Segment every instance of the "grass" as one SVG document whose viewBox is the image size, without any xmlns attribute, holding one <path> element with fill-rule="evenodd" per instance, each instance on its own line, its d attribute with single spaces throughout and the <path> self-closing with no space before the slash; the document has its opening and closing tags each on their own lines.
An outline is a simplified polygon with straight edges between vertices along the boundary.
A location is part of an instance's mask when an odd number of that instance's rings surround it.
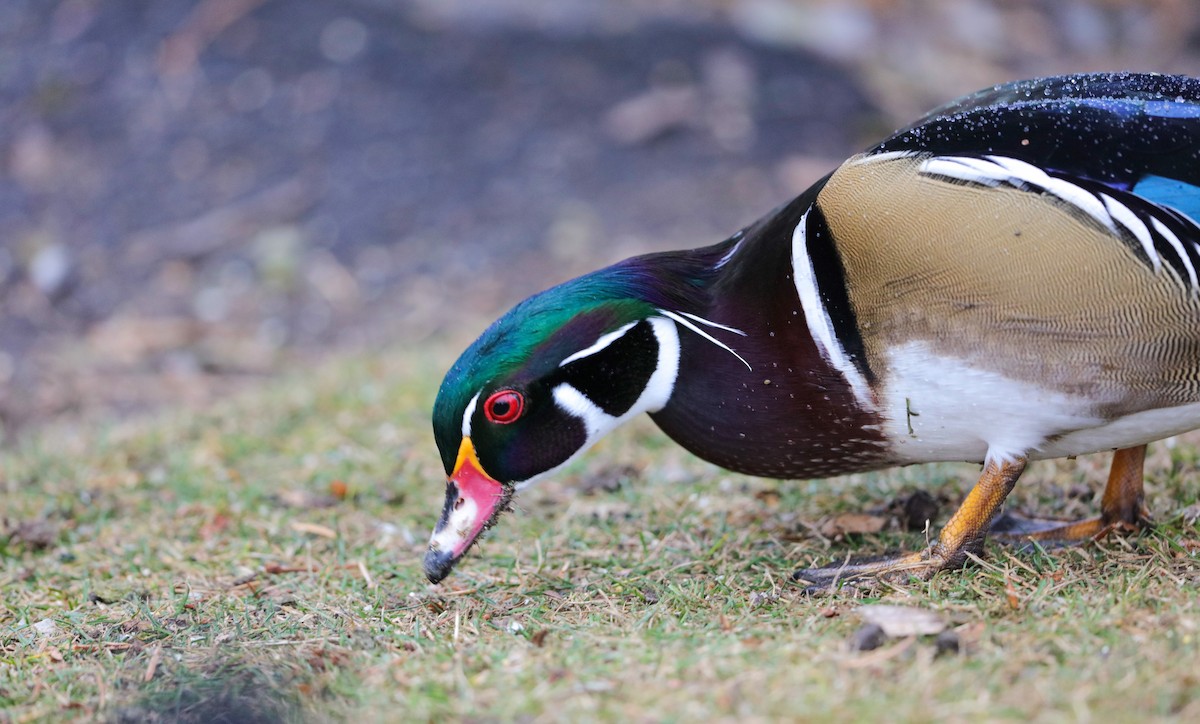
<svg viewBox="0 0 1200 724">
<path fill-rule="evenodd" d="M 0 457 L 4 502 L 0 555 L 0 721 L 96 719 L 115 721 L 531 720 L 738 721 L 1171 719 L 1200 718 L 1200 532 L 1194 520 L 1200 455 L 1193 439 L 1151 449 L 1148 502 L 1160 521 L 1154 532 L 1070 550 L 1021 552 L 990 545 L 985 563 L 923 583 L 889 587 L 862 599 L 849 592 L 807 597 L 786 579 L 794 566 L 924 543 L 921 533 L 885 532 L 829 541 L 816 532 L 830 515 L 882 506 L 918 487 L 956 501 L 977 474 L 972 466 L 928 466 L 829 481 L 778 482 L 735 476 L 691 458 L 642 421 L 614 435 L 565 475 L 532 490 L 442 586 L 429 586 L 419 570 L 424 543 L 441 507 L 442 477 L 426 420 L 449 346 L 437 355 L 403 352 L 342 362 L 199 413 L 176 412 L 148 422 L 45 432 Z M 1065 516 L 1087 515 L 1103 479 L 1105 458 L 1035 464 L 1016 493 L 1017 507 Z M 956 631 L 960 651 L 939 654 L 932 637 L 891 640 L 875 651 L 852 651 L 860 604 L 880 601 L 934 610 Z"/>
</svg>

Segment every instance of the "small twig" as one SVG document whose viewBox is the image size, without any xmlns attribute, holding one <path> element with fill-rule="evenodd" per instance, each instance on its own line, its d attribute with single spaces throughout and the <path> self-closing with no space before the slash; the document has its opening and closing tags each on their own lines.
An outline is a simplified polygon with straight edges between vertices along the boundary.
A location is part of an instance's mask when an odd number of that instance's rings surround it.
<svg viewBox="0 0 1200 724">
<path fill-rule="evenodd" d="M 143 683 L 149 683 L 154 677 L 162 658 L 162 643 L 159 642 L 152 653 L 143 677 Z"/>
<path fill-rule="evenodd" d="M 357 568 L 365 581 L 369 589 L 374 589 L 376 585 L 365 564 L 361 559 L 357 561 Z"/>
</svg>

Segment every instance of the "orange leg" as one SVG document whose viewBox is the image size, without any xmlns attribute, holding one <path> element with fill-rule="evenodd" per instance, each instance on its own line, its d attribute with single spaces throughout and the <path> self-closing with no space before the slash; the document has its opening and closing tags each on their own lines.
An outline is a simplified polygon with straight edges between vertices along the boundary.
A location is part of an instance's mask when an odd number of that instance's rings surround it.
<svg viewBox="0 0 1200 724">
<path fill-rule="evenodd" d="M 1002 540 L 1011 541 L 1035 540 L 1068 544 L 1083 542 L 1104 537 L 1113 531 L 1132 532 L 1151 521 L 1144 505 L 1143 474 L 1146 445 L 1117 450 L 1114 454 L 1106 487 L 1102 496 L 1100 516 L 1073 522 L 1030 520 L 1008 515 L 994 527 L 993 533 Z"/>
<path fill-rule="evenodd" d="M 797 570 L 792 577 L 815 588 L 835 587 L 838 581 L 849 581 L 855 579 L 904 579 L 911 576 L 926 580 L 938 571 L 961 567 L 967 559 L 969 553 L 980 554 L 991 523 L 1025 467 L 1027 461 L 1021 459 L 1010 462 L 989 462 L 976 485 L 942 530 L 937 541 L 923 551 L 875 559 L 850 562 L 844 565 L 832 565 L 819 568 Z"/>
</svg>

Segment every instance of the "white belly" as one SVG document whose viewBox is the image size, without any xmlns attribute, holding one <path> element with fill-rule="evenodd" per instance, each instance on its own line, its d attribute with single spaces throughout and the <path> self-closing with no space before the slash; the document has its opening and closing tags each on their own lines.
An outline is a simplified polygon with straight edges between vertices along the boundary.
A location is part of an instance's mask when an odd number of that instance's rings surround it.
<svg viewBox="0 0 1200 724">
<path fill-rule="evenodd" d="M 942 461 L 977 461 L 1023 457 L 1034 459 L 1064 457 L 1138 445 L 1200 428 L 1200 403 L 1140 412 L 1109 421 L 1095 414 L 1097 401 L 1084 399 L 967 365 L 961 360 L 933 355 L 922 343 L 908 343 L 889 354 L 887 379 L 878 398 L 885 421 L 885 431 L 897 456 L 907 463 Z"/>
</svg>

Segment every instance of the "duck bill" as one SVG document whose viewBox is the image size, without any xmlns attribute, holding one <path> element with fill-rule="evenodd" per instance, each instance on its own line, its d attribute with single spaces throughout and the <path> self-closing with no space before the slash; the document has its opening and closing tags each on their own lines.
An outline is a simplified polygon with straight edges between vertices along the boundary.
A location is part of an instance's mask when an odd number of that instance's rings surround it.
<svg viewBox="0 0 1200 724">
<path fill-rule="evenodd" d="M 447 481 L 446 497 L 442 515 L 432 534 L 428 551 L 424 559 L 424 570 L 432 584 L 443 580 L 474 543 L 482 532 L 492 525 L 506 507 L 513 491 L 483 472 L 470 437 L 462 441 L 453 472 Z"/>
</svg>

